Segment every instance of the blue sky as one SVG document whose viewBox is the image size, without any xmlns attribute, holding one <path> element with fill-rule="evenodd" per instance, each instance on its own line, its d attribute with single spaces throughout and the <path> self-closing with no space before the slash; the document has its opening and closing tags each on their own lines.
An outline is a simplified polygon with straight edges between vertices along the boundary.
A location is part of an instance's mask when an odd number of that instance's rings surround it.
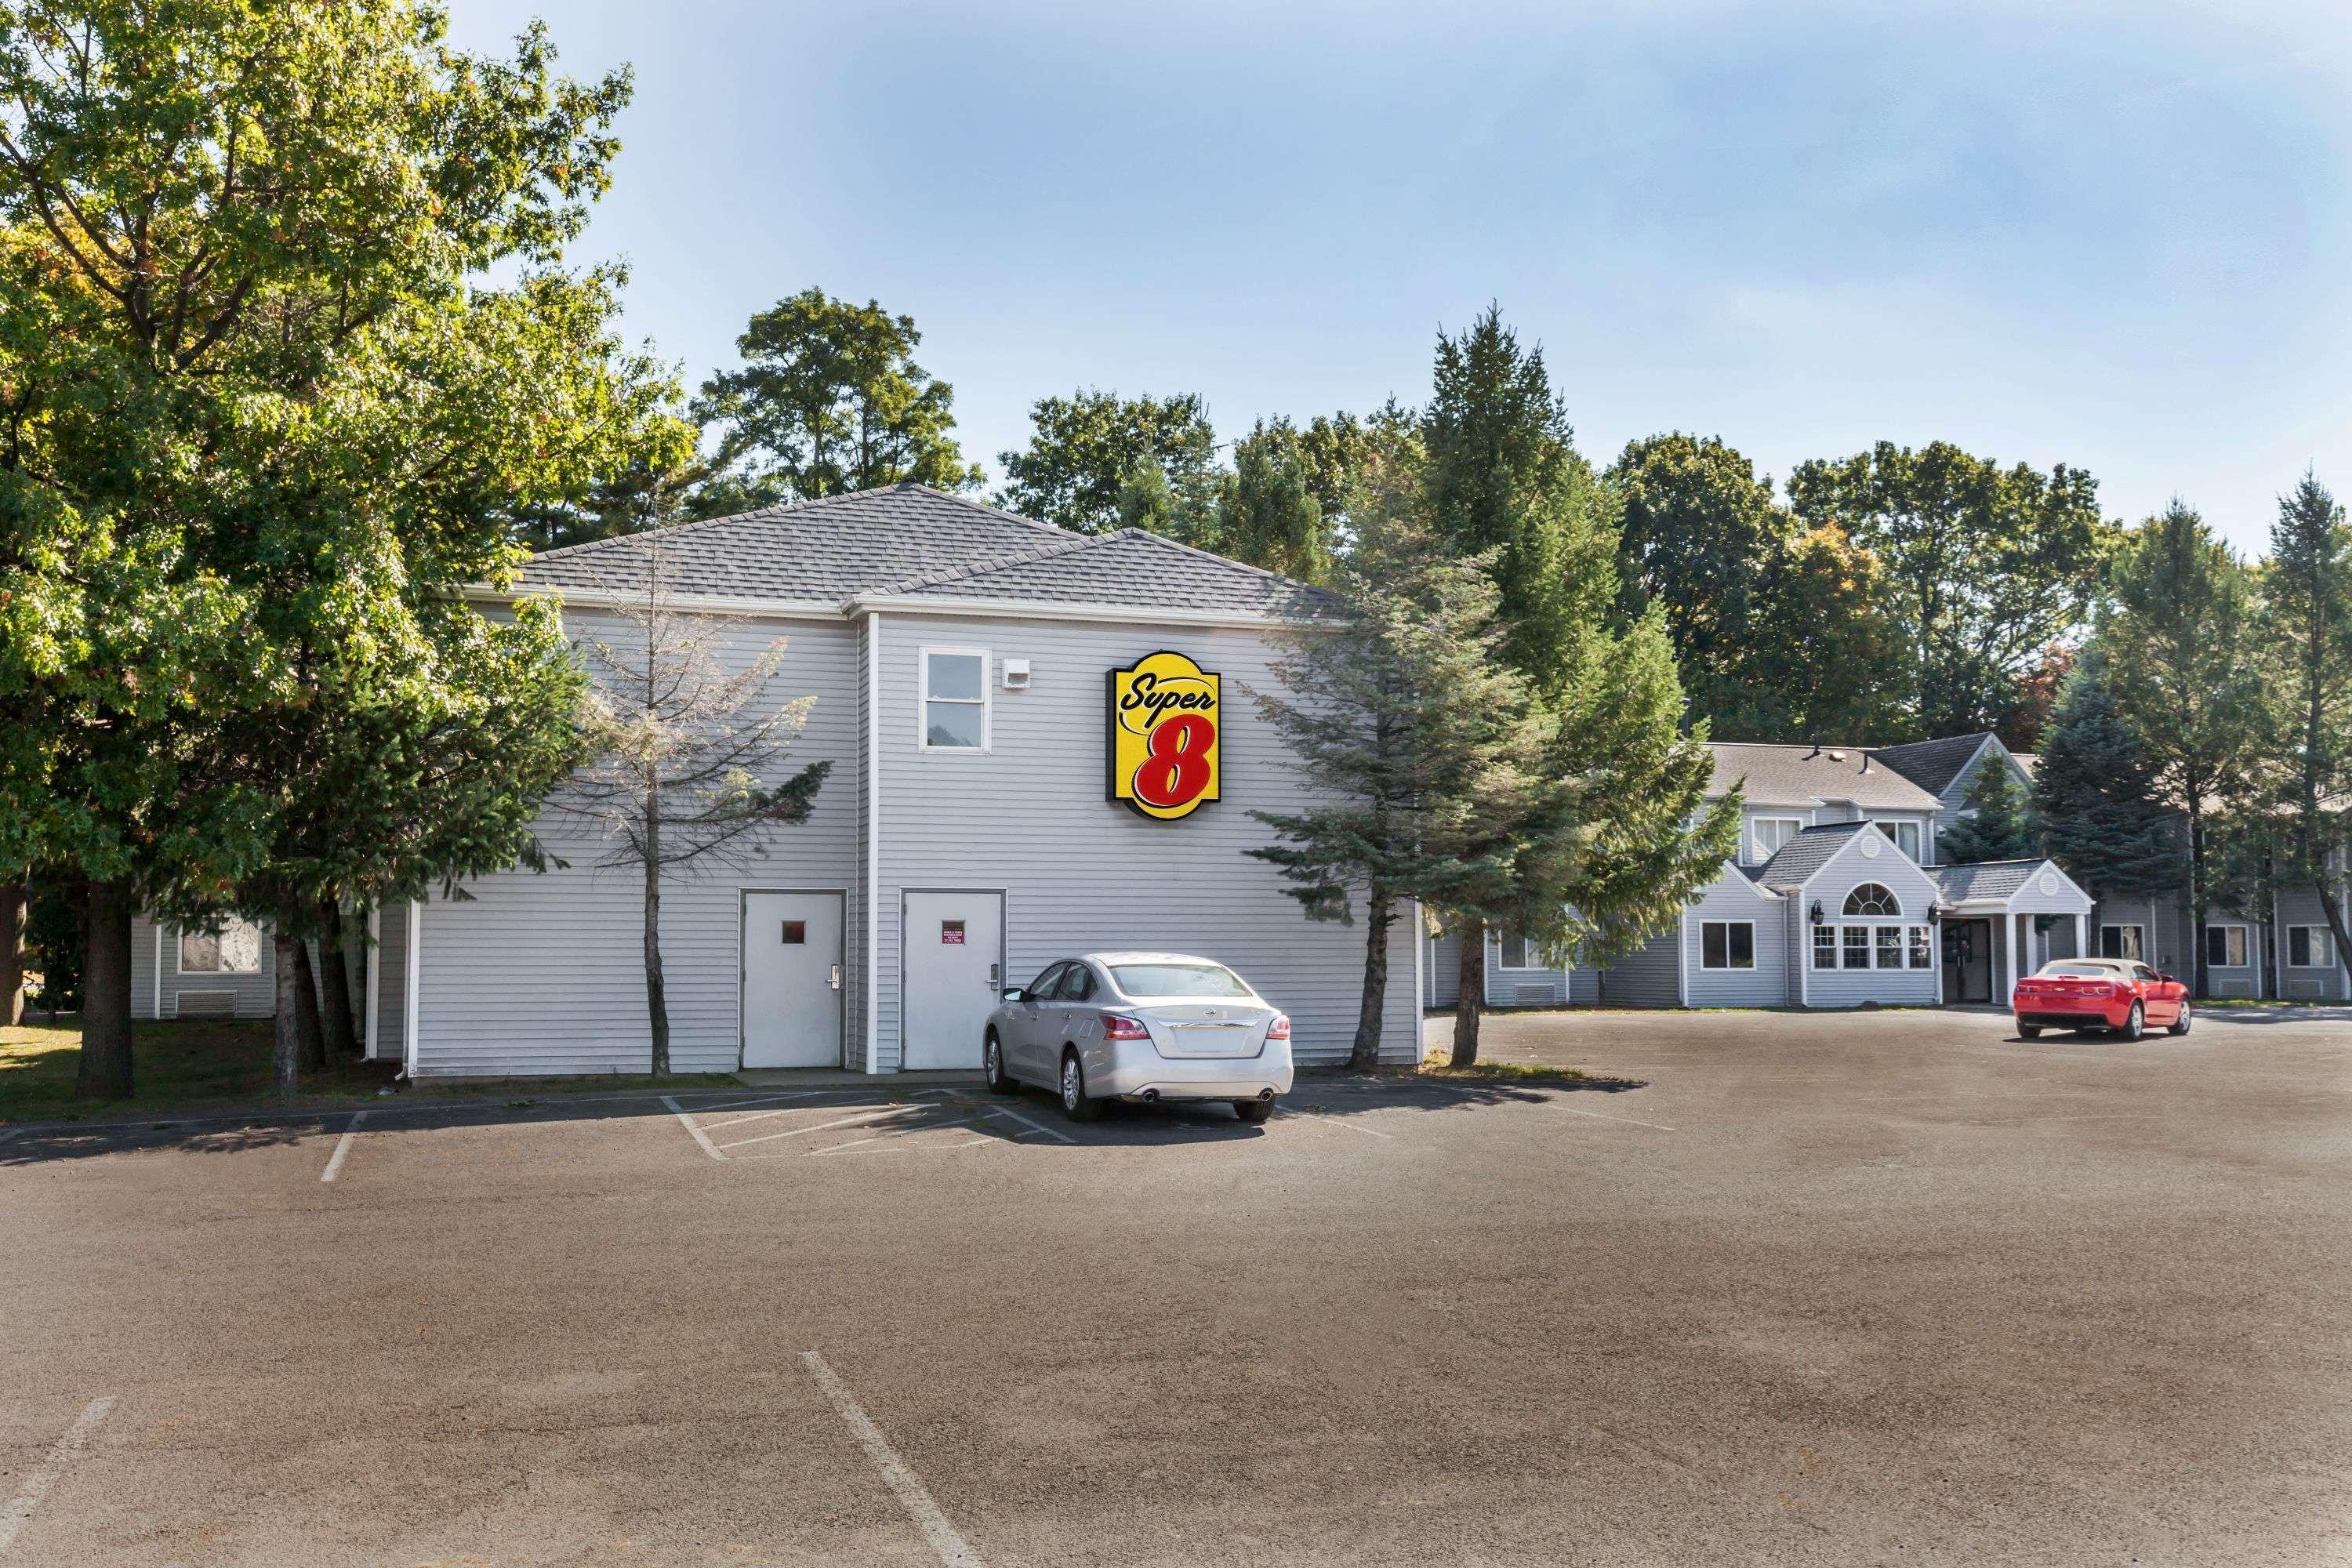
<svg viewBox="0 0 2352 1568">
<path fill-rule="evenodd" d="M 2260 546 L 2280 493 L 2307 464 L 2352 496 L 2351 6 L 2093 5 L 1716 5 L 901 4 L 656 5 L 639 0 L 452 0 L 457 40 L 481 48 L 543 15 L 574 74 L 635 65 L 615 185 L 574 258 L 630 261 L 627 326 L 697 381 L 724 364 L 748 314 L 810 284 L 917 318 L 925 367 L 952 383 L 966 453 L 986 463 L 1024 439 L 1033 400 L 1081 386 L 1202 394 L 1227 437 L 1264 414 L 1308 415 L 1425 395 L 1432 342 L 1493 300 L 1546 353 L 1587 452 L 1604 463 L 1631 437 L 1674 427 L 1722 436 L 1777 477 L 1801 458 L 1944 437 L 2003 460 L 2088 467 L 2111 513 L 2137 520 L 2179 492 L 2247 549 Z"/>
</svg>

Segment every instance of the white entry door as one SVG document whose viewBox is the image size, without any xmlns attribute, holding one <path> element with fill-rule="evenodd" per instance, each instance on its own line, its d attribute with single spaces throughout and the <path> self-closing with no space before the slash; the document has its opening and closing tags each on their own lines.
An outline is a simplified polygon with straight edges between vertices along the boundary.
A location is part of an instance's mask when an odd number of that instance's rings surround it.
<svg viewBox="0 0 2352 1568">
<path fill-rule="evenodd" d="M 743 895 L 742 1064 L 745 1068 L 835 1067 L 842 1065 L 842 1012 L 844 896 L 840 893 L 748 891 Z"/>
<path fill-rule="evenodd" d="M 979 1068 L 986 1019 L 998 1004 L 1003 981 L 1003 894 L 1000 891 L 908 891 L 903 894 L 902 1005 L 902 1066 L 908 1069 Z"/>
</svg>

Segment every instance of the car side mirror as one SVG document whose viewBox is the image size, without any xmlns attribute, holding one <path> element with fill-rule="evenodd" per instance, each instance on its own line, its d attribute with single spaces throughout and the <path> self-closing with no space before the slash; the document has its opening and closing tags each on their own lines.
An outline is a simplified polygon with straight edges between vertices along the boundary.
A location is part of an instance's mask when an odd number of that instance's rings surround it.
<svg viewBox="0 0 2352 1568">
<path fill-rule="evenodd" d="M 1027 998 L 1025 988 L 1017 986 L 1003 989 L 1001 999 L 1008 1003 L 1024 1002 Z"/>
<path fill-rule="evenodd" d="M 2163 984 L 2180 984 L 2173 974 L 2160 973 L 2158 977 L 2159 982 Z"/>
</svg>

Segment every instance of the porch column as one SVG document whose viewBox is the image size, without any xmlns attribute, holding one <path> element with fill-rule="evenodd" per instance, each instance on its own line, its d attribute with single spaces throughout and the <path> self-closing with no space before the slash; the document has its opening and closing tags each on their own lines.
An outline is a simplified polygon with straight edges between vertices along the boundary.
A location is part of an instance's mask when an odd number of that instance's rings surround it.
<svg viewBox="0 0 2352 1568">
<path fill-rule="evenodd" d="M 2080 959 L 2090 956 L 2086 944 L 2086 917 L 2078 911 L 2073 917 L 2074 945 L 2074 956 Z"/>
<path fill-rule="evenodd" d="M 2005 910 L 2003 918 L 2008 973 L 2008 988 L 2012 992 L 2019 977 L 2018 971 L 2019 948 L 2018 943 L 2018 915 Z M 1996 995 L 1995 1000 L 1999 1005 L 2007 1005 L 2007 999 Z"/>
</svg>

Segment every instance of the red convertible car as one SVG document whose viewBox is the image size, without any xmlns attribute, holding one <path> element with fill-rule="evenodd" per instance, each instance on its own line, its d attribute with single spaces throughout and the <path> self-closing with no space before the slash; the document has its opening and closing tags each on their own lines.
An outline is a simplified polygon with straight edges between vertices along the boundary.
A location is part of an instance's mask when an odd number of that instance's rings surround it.
<svg viewBox="0 0 2352 1568">
<path fill-rule="evenodd" d="M 2026 1039 L 2037 1038 L 2045 1028 L 2110 1030 L 2126 1039 L 2139 1039 L 2146 1026 L 2162 1025 L 2174 1036 L 2188 1034 L 2191 1022 L 2188 986 L 2138 961 L 2120 959 L 2069 959 L 2053 961 L 2016 984 L 2011 1002 L 2018 1031 Z"/>
</svg>

